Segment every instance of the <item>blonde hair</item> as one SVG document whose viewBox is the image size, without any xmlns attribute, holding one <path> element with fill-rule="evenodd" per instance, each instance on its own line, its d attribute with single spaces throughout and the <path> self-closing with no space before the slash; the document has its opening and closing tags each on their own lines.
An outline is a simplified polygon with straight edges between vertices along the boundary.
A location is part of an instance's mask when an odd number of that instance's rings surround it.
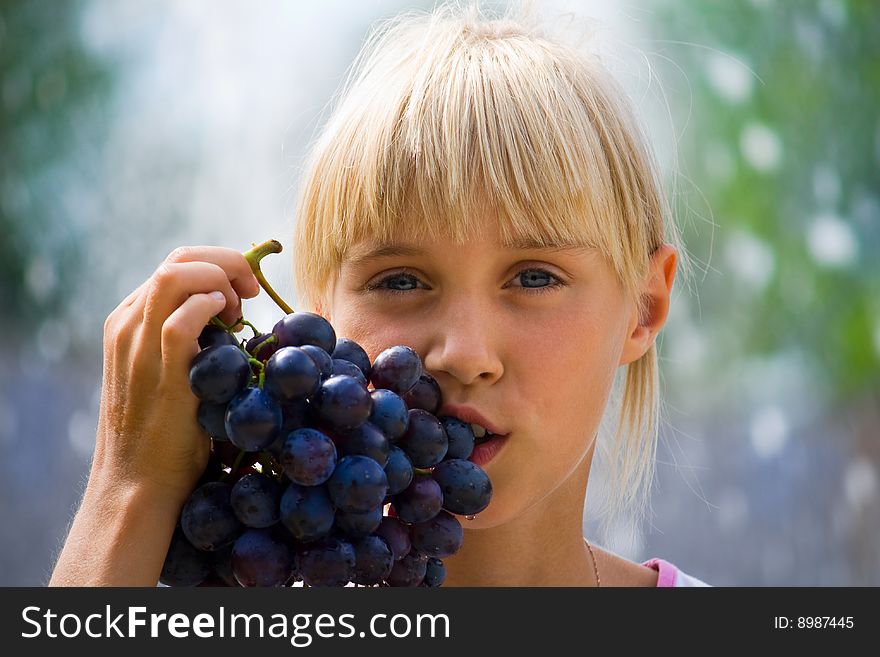
<svg viewBox="0 0 880 657">
<path fill-rule="evenodd" d="M 629 299 L 636 298 L 652 253 L 666 241 L 679 249 L 679 271 L 686 262 L 652 154 L 625 93 L 597 56 L 546 38 L 529 9 L 511 7 L 499 18 L 487 19 L 477 5 L 460 6 L 445 4 L 428 13 L 408 12 L 377 24 L 355 61 L 335 107 L 308 157 L 297 207 L 294 251 L 296 296 L 311 309 L 326 294 L 350 247 L 368 236 L 385 243 L 404 233 L 435 237 L 442 233 L 463 241 L 483 218 L 487 206 L 500 217 L 503 242 L 597 246 L 611 264 Z M 600 513 L 607 524 L 627 513 L 641 519 L 649 499 L 659 426 L 659 380 L 656 345 L 628 366 L 611 447 L 598 446 L 611 456 L 606 477 L 611 491 Z M 636 299 L 641 313 L 646 310 L 643 298 Z"/>
</svg>

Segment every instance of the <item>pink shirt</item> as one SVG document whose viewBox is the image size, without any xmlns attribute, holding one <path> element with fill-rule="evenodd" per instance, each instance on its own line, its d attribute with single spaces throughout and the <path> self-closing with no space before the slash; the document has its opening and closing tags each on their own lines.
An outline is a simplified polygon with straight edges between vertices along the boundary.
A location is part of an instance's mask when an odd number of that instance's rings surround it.
<svg viewBox="0 0 880 657">
<path fill-rule="evenodd" d="M 640 564 L 653 569 L 659 572 L 657 584 L 657 587 L 708 587 L 710 585 L 692 576 L 685 573 L 679 569 L 673 564 L 665 560 L 658 558 L 652 558 Z"/>
</svg>

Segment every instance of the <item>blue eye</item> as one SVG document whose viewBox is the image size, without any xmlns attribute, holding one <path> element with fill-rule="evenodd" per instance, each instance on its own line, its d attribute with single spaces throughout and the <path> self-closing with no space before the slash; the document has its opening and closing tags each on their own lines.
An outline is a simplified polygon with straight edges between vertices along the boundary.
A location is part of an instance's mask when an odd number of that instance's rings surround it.
<svg viewBox="0 0 880 657">
<path fill-rule="evenodd" d="M 419 281 L 416 277 L 410 274 L 402 273 L 395 273 L 379 280 L 375 283 L 370 285 L 368 289 L 394 293 L 402 293 L 417 289 Z"/>
<path fill-rule="evenodd" d="M 553 277 L 548 272 L 541 270 L 527 270 L 518 274 L 521 285 L 526 288 L 533 288 L 542 287 L 552 284 Z"/>
<path fill-rule="evenodd" d="M 519 285 L 513 285 L 513 287 L 520 287 L 530 292 L 542 292 L 549 291 L 555 288 L 560 287 L 565 284 L 557 276 L 543 269 L 538 269 L 532 268 L 521 271 L 514 277 L 513 281 L 519 281 Z"/>
<path fill-rule="evenodd" d="M 520 271 L 505 287 L 519 288 L 529 293 L 537 293 L 548 292 L 567 284 L 558 277 L 546 270 L 537 268 L 531 268 Z M 417 276 L 404 272 L 397 272 L 386 276 L 366 286 L 366 290 L 394 294 L 402 294 L 421 289 L 431 289 L 423 284 Z"/>
</svg>

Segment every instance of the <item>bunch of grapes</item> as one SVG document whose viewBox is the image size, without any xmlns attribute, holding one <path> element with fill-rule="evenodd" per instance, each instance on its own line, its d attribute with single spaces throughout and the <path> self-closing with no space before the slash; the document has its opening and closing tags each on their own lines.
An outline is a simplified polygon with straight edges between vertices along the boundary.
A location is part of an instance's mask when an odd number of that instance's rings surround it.
<svg viewBox="0 0 880 657">
<path fill-rule="evenodd" d="M 299 581 L 308 586 L 441 586 L 446 576 L 442 559 L 458 552 L 464 531 L 456 515 L 473 516 L 489 505 L 493 487 L 485 472 L 469 459 L 476 440 L 470 424 L 453 417 L 436 417 L 442 399 L 438 384 L 423 368 L 417 352 L 406 346 L 394 346 L 380 353 L 372 364 L 364 349 L 349 338 L 338 339 L 331 324 L 318 314 L 291 311 L 269 332 L 241 342 L 223 326 L 208 324 L 199 339 L 201 349 L 190 366 L 190 388 L 199 399 L 198 422 L 212 440 L 211 454 L 204 475 L 183 507 L 159 580 L 165 585 L 289 586 Z"/>
</svg>

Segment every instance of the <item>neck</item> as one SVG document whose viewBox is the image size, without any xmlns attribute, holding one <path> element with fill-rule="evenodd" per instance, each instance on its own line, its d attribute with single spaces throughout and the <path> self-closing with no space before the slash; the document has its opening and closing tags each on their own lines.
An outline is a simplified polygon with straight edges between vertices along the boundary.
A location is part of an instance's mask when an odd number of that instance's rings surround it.
<svg viewBox="0 0 880 657">
<path fill-rule="evenodd" d="M 585 494 L 593 451 L 592 447 L 588 454 L 571 476 L 545 498 L 511 521 L 488 529 L 467 529 L 467 520 L 463 520 L 464 540 L 459 552 L 443 560 L 448 574 L 443 586 L 527 586 L 596 586 L 597 582 L 590 553 L 584 541 L 582 526 Z"/>
</svg>

